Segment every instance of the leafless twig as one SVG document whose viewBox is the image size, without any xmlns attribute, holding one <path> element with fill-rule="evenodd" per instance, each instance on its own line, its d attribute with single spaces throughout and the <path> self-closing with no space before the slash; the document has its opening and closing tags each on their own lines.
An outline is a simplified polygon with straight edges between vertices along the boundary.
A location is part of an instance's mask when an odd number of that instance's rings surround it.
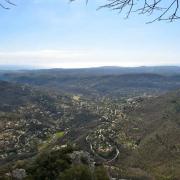
<svg viewBox="0 0 180 180">
<path fill-rule="evenodd" d="M 104 8 L 108 8 L 112 10 L 116 10 L 120 12 L 124 11 L 125 9 L 126 13 L 125 17 L 127 18 L 133 13 L 137 13 L 143 15 L 152 15 L 156 17 L 151 21 L 148 23 L 152 23 L 152 22 L 164 20 L 169 21 L 171 22 L 175 20 L 180 19 L 179 4 L 179 2 L 180 0 L 103 0 L 106 1 L 103 5 L 98 8 L 98 10 Z M 76 1 L 74 0 L 69 0 L 72 1 Z M 85 1 L 88 2 L 88 0 Z"/>
<path fill-rule="evenodd" d="M 4 9 L 9 10 L 10 8 L 10 6 L 16 6 L 16 4 L 15 4 L 9 0 L 2 0 L 4 1 L 0 1 L 0 7 Z"/>
</svg>

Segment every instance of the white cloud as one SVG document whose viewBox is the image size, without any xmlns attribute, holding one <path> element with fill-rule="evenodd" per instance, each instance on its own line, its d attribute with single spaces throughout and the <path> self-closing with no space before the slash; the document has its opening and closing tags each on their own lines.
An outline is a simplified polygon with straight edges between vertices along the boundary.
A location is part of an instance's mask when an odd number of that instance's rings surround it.
<svg viewBox="0 0 180 180">
<path fill-rule="evenodd" d="M 85 54 L 86 53 L 82 51 L 68 50 L 40 50 L 38 51 L 23 51 L 7 52 L 0 52 L 0 59 L 7 59 L 18 58 L 22 59 L 23 58 L 27 58 L 31 59 L 32 58 L 45 59 L 57 59 L 68 58 L 72 58 L 81 56 Z"/>
<path fill-rule="evenodd" d="M 29 65 L 33 66 L 52 67 L 62 67 L 67 68 L 84 67 L 107 66 L 127 66 L 162 65 L 180 65 L 180 54 L 178 53 L 168 52 L 164 53 L 156 51 L 145 50 L 139 51 L 135 50 L 131 51 L 123 50 L 115 50 L 105 49 L 97 50 L 93 49 L 89 50 L 83 49 L 85 50 L 57 50 L 45 49 L 47 50 L 31 51 L 24 51 L 4 52 L 0 52 L 0 64 L 13 65 Z"/>
</svg>

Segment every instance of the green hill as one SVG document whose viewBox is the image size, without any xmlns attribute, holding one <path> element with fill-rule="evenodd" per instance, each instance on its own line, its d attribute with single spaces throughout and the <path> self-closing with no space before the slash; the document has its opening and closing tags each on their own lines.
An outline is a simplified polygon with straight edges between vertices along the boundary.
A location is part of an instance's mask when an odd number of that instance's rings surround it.
<svg viewBox="0 0 180 180">
<path fill-rule="evenodd" d="M 129 168 L 131 173 L 136 174 L 134 171 L 139 168 L 149 174 L 156 179 L 169 179 L 176 180 L 180 179 L 180 137 L 180 91 L 176 92 L 167 94 L 156 98 L 146 99 L 137 105 L 139 106 L 134 107 L 127 114 L 128 121 L 124 122 L 127 128 L 126 135 L 134 141 L 137 145 L 135 149 L 133 150 L 118 162 L 122 165 L 124 162 L 124 166 Z M 134 169 L 132 172 L 132 167 Z"/>
</svg>

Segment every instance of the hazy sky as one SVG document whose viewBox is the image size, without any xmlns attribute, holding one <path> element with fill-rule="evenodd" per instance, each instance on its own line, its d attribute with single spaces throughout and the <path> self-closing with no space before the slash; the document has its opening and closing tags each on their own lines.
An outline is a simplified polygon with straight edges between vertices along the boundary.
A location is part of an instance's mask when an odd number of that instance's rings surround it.
<svg viewBox="0 0 180 180">
<path fill-rule="evenodd" d="M 146 25 L 147 21 L 152 20 L 153 17 L 133 15 L 127 20 L 124 19 L 124 14 L 119 14 L 115 12 L 105 9 L 97 11 L 96 8 L 106 0 L 90 0 L 88 5 L 85 4 L 85 0 L 78 0 L 73 3 L 69 3 L 68 0 L 11 0 L 18 5 L 7 11 L 0 8 L 0 64 L 13 65 L 29 65 L 45 67 L 81 67 L 104 66 L 130 66 L 153 65 L 180 65 L 180 20 L 174 23 L 158 22 Z"/>
</svg>

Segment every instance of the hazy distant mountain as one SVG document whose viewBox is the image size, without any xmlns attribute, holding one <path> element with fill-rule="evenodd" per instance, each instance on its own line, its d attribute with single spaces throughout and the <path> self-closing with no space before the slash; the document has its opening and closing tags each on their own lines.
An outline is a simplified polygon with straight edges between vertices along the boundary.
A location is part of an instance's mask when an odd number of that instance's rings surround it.
<svg viewBox="0 0 180 180">
<path fill-rule="evenodd" d="M 76 74 L 91 75 L 105 75 L 118 74 L 143 73 L 151 73 L 167 75 L 178 74 L 180 74 L 180 66 L 150 66 L 132 67 L 126 67 L 110 66 L 107 66 L 103 67 L 88 68 L 66 69 L 59 69 L 61 68 L 54 69 L 50 69 L 38 70 L 38 72 L 45 73 L 50 73 L 48 72 L 55 73 L 72 75 Z"/>
<path fill-rule="evenodd" d="M 167 75 L 178 74 L 180 74 L 180 66 L 151 66 L 131 67 L 127 67 L 109 66 L 99 67 L 89 68 L 85 68 L 65 69 L 61 68 L 45 69 L 41 69 L 38 67 L 33 66 L 29 66 L 21 65 L 23 66 L 9 65 L 0 65 L 0 70 L 10 70 L 8 71 L 15 70 L 32 70 L 33 73 L 41 73 L 45 74 L 47 73 L 60 74 L 77 75 L 101 75 L 120 74 L 139 73 L 151 73 Z"/>
<path fill-rule="evenodd" d="M 81 95 L 91 97 L 99 96 L 103 95 L 108 96 L 115 97 L 119 96 L 138 95 L 146 93 L 158 93 L 166 92 L 170 90 L 174 90 L 180 88 L 180 74 L 178 74 L 180 67 L 154 67 L 149 68 L 145 67 L 133 68 L 104 67 L 99 68 L 77 69 L 59 69 L 39 70 L 12 72 L 5 73 L 0 77 L 4 80 L 36 86 L 43 88 L 52 90 Z"/>
<path fill-rule="evenodd" d="M 29 70 L 38 69 L 38 68 L 34 66 L 20 65 L 0 65 L 0 71 L 9 71 L 24 70 Z"/>
</svg>

